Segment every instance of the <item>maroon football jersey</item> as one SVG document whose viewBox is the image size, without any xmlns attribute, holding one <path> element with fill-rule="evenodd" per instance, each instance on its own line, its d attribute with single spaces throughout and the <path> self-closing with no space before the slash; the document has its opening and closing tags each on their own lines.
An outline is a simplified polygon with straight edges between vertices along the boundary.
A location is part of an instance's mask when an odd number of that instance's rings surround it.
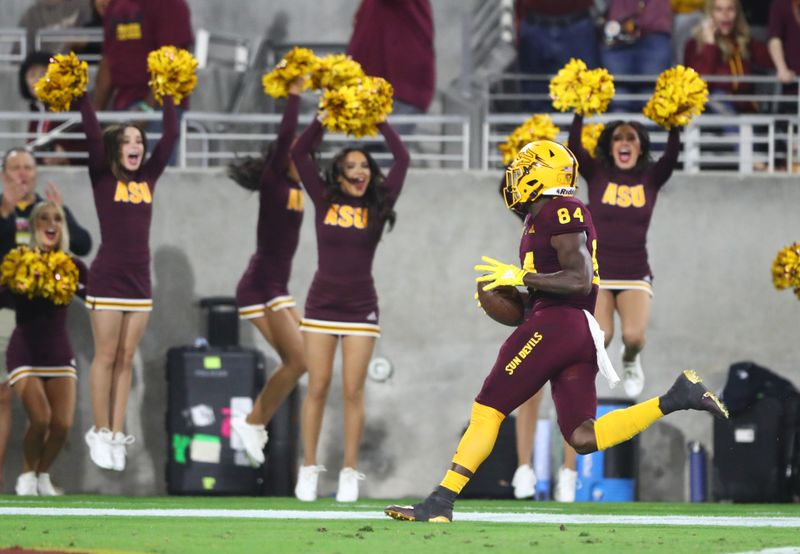
<svg viewBox="0 0 800 554">
<path fill-rule="evenodd" d="M 263 278 L 271 282 L 287 284 L 291 272 L 292 260 L 297 248 L 304 207 L 304 196 L 299 184 L 293 182 L 287 175 L 291 145 L 297 128 L 299 105 L 299 96 L 290 94 L 279 129 L 274 151 L 263 172 L 260 184 L 256 252 L 251 258 L 248 271 L 255 271 Z"/>
<path fill-rule="evenodd" d="M 578 294 L 562 295 L 529 289 L 530 297 L 533 301 L 532 311 L 549 306 L 569 306 L 594 312 L 599 283 L 596 257 L 597 237 L 589 210 L 579 199 L 571 197 L 553 197 L 534 218 L 529 214 L 525 220 L 519 253 L 521 266 L 530 272 L 547 273 L 554 273 L 562 270 L 556 251 L 550 243 L 553 236 L 570 233 L 586 233 L 586 247 L 591 256 L 594 269 L 594 275 L 591 294 L 585 295 Z"/>
<path fill-rule="evenodd" d="M 189 7 L 185 0 L 162 0 L 157 2 L 148 0 L 115 0 L 109 4 L 103 18 L 104 35 L 103 48 L 103 56 L 108 62 L 112 83 L 116 91 L 112 106 L 116 110 L 126 110 L 130 105 L 147 97 L 149 90 L 148 82 L 150 78 L 147 65 L 147 57 L 150 52 L 166 45 L 190 48 L 193 41 L 190 18 Z M 188 96 L 182 104 L 185 109 L 188 105 Z"/>
<path fill-rule="evenodd" d="M 680 148 L 679 132 L 677 128 L 670 130 L 666 148 L 661 158 L 644 169 L 621 170 L 593 158 L 581 145 L 582 117 L 576 114 L 569 135 L 569 147 L 578 159 L 580 173 L 588 183 L 589 206 L 597 228 L 598 244 L 597 255 L 602 279 L 641 279 L 651 275 L 646 245 L 647 234 L 659 191 L 670 177 L 677 161 Z"/>
<path fill-rule="evenodd" d="M 148 267 L 150 257 L 149 238 L 152 215 L 152 205 L 156 183 L 168 162 L 178 136 L 176 109 L 170 97 L 164 99 L 162 137 L 151 151 L 151 155 L 128 181 L 119 180 L 111 171 L 106 154 L 101 127 L 86 94 L 78 100 L 89 151 L 89 171 L 100 228 L 101 242 L 92 267 L 99 264 L 121 267 Z"/>
</svg>

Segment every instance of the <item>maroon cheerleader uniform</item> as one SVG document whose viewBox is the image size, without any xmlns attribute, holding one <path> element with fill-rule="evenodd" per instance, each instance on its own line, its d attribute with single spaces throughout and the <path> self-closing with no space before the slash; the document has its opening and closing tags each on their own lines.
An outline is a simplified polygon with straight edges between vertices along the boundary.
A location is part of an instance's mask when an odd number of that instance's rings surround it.
<svg viewBox="0 0 800 554">
<path fill-rule="evenodd" d="M 157 143 L 150 156 L 128 180 L 120 180 L 112 173 L 106 153 L 101 128 L 88 98 L 85 94 L 78 100 L 89 150 L 89 172 L 100 226 L 101 242 L 96 256 L 91 265 L 86 305 L 94 310 L 134 311 L 147 312 L 152 310 L 149 239 L 153 199 L 156 183 L 168 162 L 178 136 L 176 109 L 170 97 L 164 97 L 162 138 Z"/>
<path fill-rule="evenodd" d="M 6 289 L 2 295 L 12 297 L 16 315 L 16 326 L 10 338 L 6 354 L 6 362 L 9 369 L 9 384 L 13 385 L 23 378 L 33 376 L 41 378 L 65 377 L 77 379 L 74 355 L 67 330 L 67 305 L 56 305 L 52 301 L 40 298 L 31 299 L 23 295 L 13 294 Z M 88 269 L 78 258 L 72 258 L 79 272 L 78 296 L 84 296 Z"/>
<path fill-rule="evenodd" d="M 376 248 L 383 232 L 384 222 L 369 220 L 379 216 L 369 210 L 363 197 L 357 198 L 344 195 L 333 201 L 327 201 L 324 195 L 327 184 L 320 176 L 311 154 L 323 136 L 323 126 L 315 119 L 298 140 L 293 150 L 293 157 L 304 186 L 315 207 L 315 226 L 317 238 L 318 266 L 306 300 L 304 317 L 301 323 L 302 331 L 338 335 L 380 336 L 378 300 L 372 276 L 372 265 Z M 383 184 L 386 193 L 385 202 L 390 206 L 394 205 L 401 191 L 409 163 L 409 154 L 399 137 L 389 124 L 385 122 L 378 125 L 394 157 L 394 162 Z"/>
<path fill-rule="evenodd" d="M 646 246 L 647 234 L 659 191 L 670 177 L 678 159 L 680 148 L 679 128 L 670 129 L 665 151 L 660 159 L 642 170 L 621 170 L 593 158 L 582 146 L 581 137 L 583 118 L 576 114 L 569 132 L 569 147 L 578 159 L 580 173 L 588 183 L 589 207 L 596 224 L 599 245 L 597 253 L 601 277 L 600 288 L 612 290 L 642 290 L 652 295 L 652 278 Z"/>
<path fill-rule="evenodd" d="M 297 127 L 299 107 L 299 96 L 290 93 L 272 155 L 265 165 L 260 181 L 256 252 L 252 256 L 248 266 L 237 286 L 236 301 L 241 319 L 250 319 L 264 316 L 266 309 L 276 311 L 297 305 L 287 289 L 294 254 L 297 248 L 304 207 L 303 190 L 287 176 L 290 158 L 290 150 Z"/>
</svg>

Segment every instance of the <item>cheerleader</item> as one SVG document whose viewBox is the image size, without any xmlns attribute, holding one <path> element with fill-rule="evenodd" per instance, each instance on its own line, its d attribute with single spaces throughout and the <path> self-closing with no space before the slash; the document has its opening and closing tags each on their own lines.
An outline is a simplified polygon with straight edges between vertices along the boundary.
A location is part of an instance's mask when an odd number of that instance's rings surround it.
<svg viewBox="0 0 800 554">
<path fill-rule="evenodd" d="M 59 305 L 50 298 L 20 294 L 20 287 L 7 282 L 4 266 L 3 292 L 4 300 L 10 300 L 16 311 L 16 326 L 10 339 L 6 357 L 10 384 L 23 403 L 29 422 L 23 441 L 23 472 L 16 481 L 17 495 L 50 496 L 61 494 L 52 484 L 49 472 L 52 465 L 67 439 L 73 420 L 75 406 L 77 373 L 75 367 L 74 355 L 66 328 L 69 297 L 60 299 Z M 69 234 L 64 210 L 54 201 L 42 201 L 34 207 L 30 217 L 33 226 L 30 246 L 39 253 L 68 252 Z M 57 276 L 60 282 L 78 278 L 70 284 L 76 287 L 78 294 L 82 295 L 87 273 L 86 267 L 79 259 L 64 255 L 65 266 L 74 268 L 75 276 Z M 3 265 L 15 263 L 10 259 L 17 251 L 11 251 Z"/>
<path fill-rule="evenodd" d="M 576 114 L 569 132 L 569 145 L 578 159 L 580 173 L 588 184 L 589 204 L 596 226 L 598 237 L 597 255 L 601 279 L 595 314 L 600 325 L 605 334 L 606 346 L 610 343 L 614 330 L 614 311 L 620 314 L 623 346 L 623 383 L 626 394 L 633 399 L 643 392 L 645 379 L 639 355 L 644 346 L 646 328 L 650 317 L 652 290 L 652 273 L 649 267 L 646 240 L 648 229 L 659 191 L 669 179 L 677 162 L 680 149 L 680 127 L 675 126 L 670 130 L 665 151 L 657 162 L 651 160 L 649 135 L 645 127 L 636 122 L 614 121 L 606 125 L 598 140 L 597 157 L 593 158 L 583 146 L 581 140 L 583 116 Z"/>
<path fill-rule="evenodd" d="M 297 248 L 304 207 L 303 192 L 299 184 L 300 178 L 289 154 L 297 127 L 300 94 L 305 78 L 294 79 L 288 86 L 289 96 L 276 141 L 269 145 L 264 160 L 245 159 L 229 165 L 229 176 L 247 190 L 259 190 L 259 211 L 257 227 L 257 247 L 244 274 L 237 285 L 236 298 L 240 318 L 249 320 L 281 357 L 281 364 L 272 375 L 256 399 L 252 411 L 244 417 L 235 415 L 231 423 L 232 429 L 240 438 L 250 462 L 257 467 L 264 463 L 264 450 L 267 440 L 266 426 L 279 406 L 292 390 L 305 371 L 302 336 L 299 330 L 300 317 L 294 300 L 289 294 L 287 285 L 291 270 L 292 259 Z"/>
<path fill-rule="evenodd" d="M 305 314 L 300 327 L 304 335 L 305 356 L 309 377 L 307 396 L 303 404 L 301 425 L 304 459 L 299 472 L 295 494 L 299 500 L 312 501 L 317 497 L 318 474 L 325 468 L 317 463 L 317 448 L 337 345 L 341 342 L 343 374 L 344 426 L 344 458 L 336 499 L 342 502 L 356 501 L 358 497 L 358 482 L 365 478 L 356 468 L 364 418 L 364 388 L 367 368 L 376 340 L 380 335 L 378 301 L 372 277 L 372 261 L 385 225 L 393 226 L 396 216 L 393 208 L 401 191 L 409 162 L 408 152 L 396 132 L 385 122 L 377 125 L 394 157 L 394 164 L 385 179 L 374 159 L 363 149 L 346 148 L 335 156 L 324 179 L 320 176 L 312 155 L 313 148 L 322 139 L 323 125 L 316 118 L 298 140 L 293 150 L 293 157 L 304 186 L 315 207 L 315 222 L 318 250 L 318 267 L 306 299 Z"/>
<path fill-rule="evenodd" d="M 126 460 L 126 446 L 134 442 L 134 436 L 124 434 L 124 421 L 131 384 L 133 358 L 146 326 L 152 306 L 151 296 L 149 235 L 155 186 L 169 160 L 178 135 L 176 108 L 172 97 L 164 96 L 162 137 L 146 162 L 147 142 L 144 130 L 132 122 L 113 125 L 102 131 L 88 97 L 84 95 L 78 100 L 89 150 L 89 171 L 101 234 L 101 244 L 90 269 L 87 304 L 90 309 L 95 351 L 90 373 L 90 384 L 94 424 L 85 435 L 92 461 L 101 468 L 123 471 Z"/>
</svg>

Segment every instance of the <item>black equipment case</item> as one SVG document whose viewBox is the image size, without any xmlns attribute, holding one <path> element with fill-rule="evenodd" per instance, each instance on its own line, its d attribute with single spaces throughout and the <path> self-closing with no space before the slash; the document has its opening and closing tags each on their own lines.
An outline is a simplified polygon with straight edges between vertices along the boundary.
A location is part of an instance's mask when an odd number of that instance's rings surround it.
<svg viewBox="0 0 800 554">
<path fill-rule="evenodd" d="M 298 395 L 294 391 L 276 413 L 268 428 L 267 463 L 259 469 L 251 466 L 238 440 L 232 436 L 230 423 L 232 416 L 247 414 L 265 381 L 265 357 L 256 349 L 229 346 L 204 348 L 178 347 L 170 349 L 167 356 L 168 406 L 166 419 L 168 456 L 166 479 L 168 493 L 182 495 L 290 495 L 293 488 L 297 457 Z"/>
</svg>

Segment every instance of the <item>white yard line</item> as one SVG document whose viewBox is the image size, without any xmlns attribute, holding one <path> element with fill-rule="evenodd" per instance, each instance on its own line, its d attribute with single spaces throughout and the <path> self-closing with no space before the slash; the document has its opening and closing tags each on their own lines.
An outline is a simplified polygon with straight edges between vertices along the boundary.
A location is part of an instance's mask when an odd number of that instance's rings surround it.
<svg viewBox="0 0 800 554">
<path fill-rule="evenodd" d="M 800 517 L 785 517 L 673 516 L 592 515 L 524 513 L 473 512 L 455 512 L 455 521 L 543 524 L 581 524 L 636 525 L 700 526 L 800 528 Z M 258 519 L 337 520 L 389 520 L 382 512 L 362 511 L 327 511 L 216 509 L 129 509 L 0 507 L 0 516 L 40 516 L 59 517 L 68 516 L 91 517 L 152 517 Z"/>
</svg>

